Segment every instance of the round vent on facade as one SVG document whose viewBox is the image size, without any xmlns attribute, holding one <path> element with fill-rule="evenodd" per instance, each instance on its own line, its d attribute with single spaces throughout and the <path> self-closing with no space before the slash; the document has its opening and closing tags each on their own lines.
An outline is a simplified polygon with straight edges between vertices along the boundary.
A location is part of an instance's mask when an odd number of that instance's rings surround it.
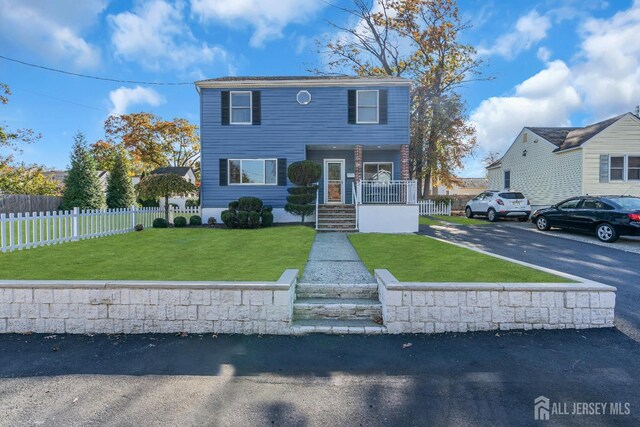
<svg viewBox="0 0 640 427">
<path fill-rule="evenodd" d="M 311 101 L 311 95 L 308 91 L 304 90 L 302 90 L 298 92 L 296 97 L 297 101 L 300 105 L 306 105 L 310 103 Z"/>
</svg>

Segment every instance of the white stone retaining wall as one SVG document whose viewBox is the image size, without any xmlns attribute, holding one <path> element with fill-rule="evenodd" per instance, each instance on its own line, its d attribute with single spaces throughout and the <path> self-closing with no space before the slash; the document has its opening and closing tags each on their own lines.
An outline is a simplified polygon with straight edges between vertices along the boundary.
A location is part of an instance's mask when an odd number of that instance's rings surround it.
<svg viewBox="0 0 640 427">
<path fill-rule="evenodd" d="M 94 281 L 0 281 L 0 333 L 175 333 L 179 332 L 202 333 L 281 334 L 289 334 L 298 270 L 286 270 L 277 282 L 248 283 L 200 282 Z"/>
<path fill-rule="evenodd" d="M 593 328 L 614 327 L 615 292 L 617 288 L 593 282 L 566 283 L 401 283 L 387 270 L 374 270 L 379 286 L 379 294 L 382 305 L 383 319 L 389 333 L 426 333 L 459 332 L 487 330 Z"/>
</svg>

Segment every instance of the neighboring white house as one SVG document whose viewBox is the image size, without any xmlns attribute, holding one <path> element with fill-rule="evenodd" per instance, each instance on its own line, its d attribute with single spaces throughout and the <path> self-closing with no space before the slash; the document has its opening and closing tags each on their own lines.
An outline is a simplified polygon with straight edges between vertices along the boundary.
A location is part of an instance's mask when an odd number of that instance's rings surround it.
<svg viewBox="0 0 640 427">
<path fill-rule="evenodd" d="M 582 195 L 629 195 L 640 196 L 640 118 L 632 113 L 626 113 L 619 116 L 584 127 L 558 128 L 525 127 L 520 133 L 501 159 L 487 167 L 489 188 L 495 190 L 509 189 L 523 192 L 529 199 L 534 207 L 551 205 L 570 197 Z"/>
<path fill-rule="evenodd" d="M 189 182 L 195 185 L 196 183 L 196 177 L 194 172 L 192 168 L 188 167 L 162 167 L 154 170 L 149 174 L 174 174 L 180 176 Z M 169 198 L 169 205 L 173 204 L 177 205 L 180 209 L 184 209 L 187 199 L 198 199 L 198 194 L 193 194 L 185 197 L 173 197 Z M 164 199 L 160 197 L 159 204 L 160 208 L 164 208 Z"/>
</svg>

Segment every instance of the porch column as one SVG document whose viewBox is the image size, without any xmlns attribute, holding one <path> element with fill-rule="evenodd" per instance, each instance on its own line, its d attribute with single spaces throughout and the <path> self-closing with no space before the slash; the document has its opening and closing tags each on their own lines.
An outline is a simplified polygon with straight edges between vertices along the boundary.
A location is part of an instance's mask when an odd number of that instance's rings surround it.
<svg viewBox="0 0 640 427">
<path fill-rule="evenodd" d="M 400 150 L 400 161 L 401 165 L 400 178 L 402 180 L 409 180 L 410 178 L 409 150 L 409 144 L 402 144 Z"/>
<path fill-rule="evenodd" d="M 362 179 L 362 164 L 363 166 L 362 157 L 362 145 L 355 145 L 354 152 L 355 161 L 354 174 L 355 175 L 354 180 L 356 184 Z"/>
</svg>

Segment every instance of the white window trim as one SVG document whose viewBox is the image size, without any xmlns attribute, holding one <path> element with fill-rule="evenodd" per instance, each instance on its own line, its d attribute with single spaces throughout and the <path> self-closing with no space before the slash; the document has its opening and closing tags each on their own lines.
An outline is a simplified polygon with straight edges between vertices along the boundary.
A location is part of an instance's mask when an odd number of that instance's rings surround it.
<svg viewBox="0 0 640 427">
<path fill-rule="evenodd" d="M 267 158 L 263 159 L 227 159 L 227 171 L 228 175 L 227 180 L 227 184 L 230 186 L 278 186 L 278 162 L 277 158 Z M 241 174 L 240 179 L 242 182 L 242 161 L 263 161 L 263 183 L 231 183 L 231 171 L 230 162 L 232 161 L 240 161 L 240 172 Z M 276 183 L 266 183 L 266 161 L 275 161 L 276 165 Z"/>
<path fill-rule="evenodd" d="M 229 120 L 230 124 L 235 125 L 252 125 L 253 121 L 253 117 L 252 115 L 253 111 L 252 92 L 250 91 L 231 91 L 229 98 Z M 249 106 L 250 118 L 249 122 L 234 122 L 233 119 L 233 102 L 232 102 L 234 94 L 246 94 L 249 93 Z M 248 107 L 235 107 L 238 109 L 245 109 Z"/>
<path fill-rule="evenodd" d="M 635 154 L 609 154 L 608 170 L 608 174 L 609 182 L 640 182 L 640 179 L 628 179 L 629 163 L 628 164 L 629 157 L 640 157 L 640 154 Z M 614 157 L 624 157 L 622 172 L 623 170 L 623 175 L 622 179 L 611 179 L 612 159 Z"/>
<path fill-rule="evenodd" d="M 380 108 L 379 97 L 379 90 L 356 90 L 356 124 L 379 124 L 379 112 Z M 359 92 L 376 92 L 376 121 L 359 121 Z M 367 106 L 368 109 L 373 107 Z"/>
<path fill-rule="evenodd" d="M 371 162 L 363 162 L 363 170 L 362 168 L 363 180 L 364 178 L 365 171 L 365 167 L 366 165 L 375 164 L 377 165 L 382 164 L 391 164 L 391 180 L 393 180 L 394 174 L 394 162 L 392 161 L 381 161 L 373 162 L 369 161 Z"/>
</svg>

